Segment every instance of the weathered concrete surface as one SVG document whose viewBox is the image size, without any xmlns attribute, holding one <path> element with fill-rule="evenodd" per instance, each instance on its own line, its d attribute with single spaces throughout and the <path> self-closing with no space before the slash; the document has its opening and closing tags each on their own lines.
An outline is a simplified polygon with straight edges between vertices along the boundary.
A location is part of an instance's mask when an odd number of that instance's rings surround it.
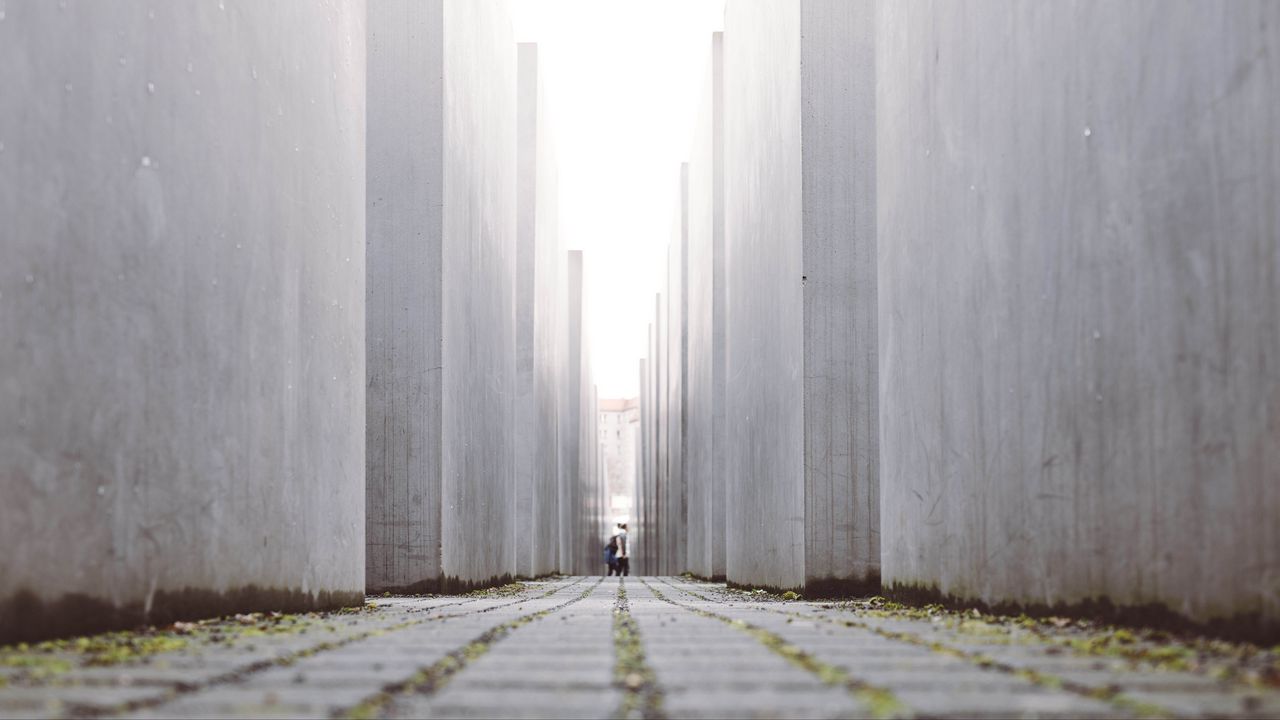
<svg viewBox="0 0 1280 720">
<path fill-rule="evenodd" d="M 711 38 L 704 76 L 704 88 L 688 169 L 687 208 L 687 327 L 686 426 L 687 448 L 685 467 L 688 492 L 688 571 L 703 578 L 724 576 L 724 465 L 716 459 L 723 456 L 723 430 L 724 290 L 722 33 L 716 32 Z"/>
<path fill-rule="evenodd" d="M 880 261 L 886 583 L 984 600 L 1054 604 L 1104 597 L 1122 606 L 1157 603 L 1200 622 L 1242 615 L 1280 619 L 1280 445 L 1277 441 L 1280 292 L 1274 279 L 1280 266 L 1280 113 L 1280 6 L 1267 2 L 1161 2 L 1038 4 L 882 3 L 878 20 L 879 66 L 879 85 L 880 221 Z"/>
<path fill-rule="evenodd" d="M 490 583 L 513 573 L 515 552 L 509 543 L 493 543 L 494 530 L 513 526 L 515 349 L 514 345 L 515 187 L 515 129 L 516 49 L 505 1 L 446 0 L 444 17 L 445 73 L 445 132 L 443 347 L 444 390 L 441 415 L 446 434 L 443 468 L 442 574 L 467 583 Z"/>
<path fill-rule="evenodd" d="M 7 3 L 0 11 L 0 333 L 0 545 L 0 642 L 239 610 L 317 607 L 359 601 L 363 588 L 363 529 L 365 7 L 362 1 L 326 8 L 296 3 L 175 5 L 125 1 L 113 3 Z"/>
<path fill-rule="evenodd" d="M 440 539 L 442 443 L 442 360 L 441 340 L 443 189 L 444 182 L 443 29 L 441 2 L 428 3 L 394 0 L 377 3 L 369 13 L 368 64 L 368 214 L 366 315 L 368 392 L 366 409 L 367 467 L 366 578 L 370 591 L 438 583 L 441 572 Z"/>
<path fill-rule="evenodd" d="M 515 550 L 515 568 L 517 577 L 533 577 L 533 559 L 538 547 L 533 532 L 535 517 L 532 505 L 535 497 L 534 487 L 542 436 L 537 409 L 535 377 L 536 271 L 536 229 L 538 137 L 538 87 L 537 44 L 519 43 L 517 53 L 517 240 L 515 292 L 516 369 L 515 408 L 514 508 L 516 516 L 511 541 Z"/>
<path fill-rule="evenodd" d="M 726 396 L 727 543 L 726 574 L 731 582 L 778 587 L 845 588 L 877 580 L 879 555 L 876 449 L 875 215 L 873 5 L 868 1 L 809 0 L 799 3 L 754 0 L 728 3 L 725 22 L 725 197 L 727 301 Z"/>
<path fill-rule="evenodd" d="M 658 544 L 655 525 L 658 465 L 657 440 L 658 377 L 657 342 L 655 324 L 651 322 L 648 326 L 647 354 L 644 363 L 643 402 L 641 421 L 643 427 L 642 440 L 642 452 L 647 464 L 637 491 L 637 524 L 635 528 L 636 557 L 632 562 L 634 572 L 638 574 L 655 574 L 658 559 L 654 553 Z"/>
<path fill-rule="evenodd" d="M 686 379 L 688 370 L 687 301 L 687 265 L 688 163 L 681 163 L 678 190 L 672 229 L 672 241 L 668 248 L 666 311 L 667 412 L 664 430 L 667 436 L 666 460 L 667 474 L 664 490 L 662 548 L 665 574 L 677 574 L 687 571 L 688 503 L 685 463 L 687 438 L 686 431 Z"/>
<path fill-rule="evenodd" d="M 649 396 L 650 377 L 648 368 L 649 362 L 647 356 L 639 361 L 639 421 L 637 425 L 637 474 L 635 485 L 633 505 L 634 509 L 630 519 L 629 538 L 632 544 L 631 569 L 634 573 L 641 573 L 645 560 L 641 546 L 645 537 L 648 512 L 648 496 L 650 472 L 650 460 L 649 419 L 651 415 Z"/>
<path fill-rule="evenodd" d="M 518 235 L 516 295 L 517 365 L 516 422 L 517 443 L 515 465 L 516 480 L 514 540 L 517 576 L 536 577 L 557 571 L 559 475 L 557 392 L 564 363 L 563 251 L 557 230 L 557 176 L 554 145 L 546 110 L 545 86 L 538 71 L 538 45 L 522 42 L 518 49 L 518 199 L 517 228 Z"/>
<path fill-rule="evenodd" d="M 667 535 L 670 469 L 669 464 L 669 439 L 668 427 L 670 407 L 669 384 L 670 380 L 669 349 L 666 285 L 665 278 L 663 292 L 658 293 L 655 300 L 654 355 L 656 368 L 655 381 L 654 447 L 656 466 L 656 473 L 653 483 L 653 512 L 651 523 L 653 563 L 645 572 L 655 574 L 663 574 L 669 571 L 669 541 Z"/>
<path fill-rule="evenodd" d="M 602 572 L 601 545 L 602 493 L 599 487 L 599 457 L 598 426 L 584 291 L 586 270 L 582 250 L 570 250 L 567 254 L 567 368 L 560 394 L 561 471 L 560 480 L 561 529 L 560 568 L 562 572 L 589 574 Z"/>
<path fill-rule="evenodd" d="M 806 587 L 814 590 L 830 582 L 835 590 L 878 585 L 880 561 L 879 522 L 879 434 L 876 261 L 876 129 L 875 0 L 804 0 L 801 12 L 801 118 L 803 189 L 804 400 Z"/>
<path fill-rule="evenodd" d="M 514 527 L 515 260 L 515 47 L 504 3 L 432 2 L 378 3 L 372 14 L 373 44 L 370 151 L 378 160 L 370 164 L 369 319 L 369 403 L 368 583 L 369 589 L 485 584 L 515 573 L 515 552 L 510 542 L 493 542 Z"/>
</svg>

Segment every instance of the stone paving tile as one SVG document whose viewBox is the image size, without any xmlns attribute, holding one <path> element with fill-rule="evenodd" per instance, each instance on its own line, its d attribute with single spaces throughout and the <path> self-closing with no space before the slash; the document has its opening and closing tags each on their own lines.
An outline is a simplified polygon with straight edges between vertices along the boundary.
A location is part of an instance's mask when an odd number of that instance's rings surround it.
<svg viewBox="0 0 1280 720">
<path fill-rule="evenodd" d="M 765 603 L 742 599 L 725 602 L 736 616 L 754 610 L 779 616 L 782 611 L 793 617 L 793 624 L 809 624 L 793 616 L 799 615 L 836 621 L 839 628 L 847 619 L 883 632 L 914 636 L 927 652 L 931 646 L 984 658 L 1008 670 L 1029 671 L 1086 690 L 1116 693 L 1108 711 L 1075 706 L 1069 711 L 1110 715 L 1139 712 L 1160 712 L 1173 716 L 1280 717 L 1280 710 L 1275 704 L 1280 694 L 1228 686 L 1201 675 L 1154 668 L 1106 657 L 1075 654 L 1059 645 L 1050 645 L 1029 635 L 1017 636 L 1013 631 L 1002 636 L 978 637 L 926 620 L 874 618 L 848 612 L 832 611 L 822 603 Z M 981 709 L 995 713 L 1057 715 L 1067 711 L 1037 700 L 1034 707 L 1011 706 L 1007 708 L 988 701 L 989 693 L 978 693 L 968 700 L 959 687 L 946 694 L 956 702 L 949 705 L 929 695 L 913 697 L 905 685 L 900 694 L 917 712 L 935 714 L 950 707 L 960 714 Z M 714 585 L 667 579 L 668 584 L 694 603 L 696 596 L 709 597 L 721 591 Z M 894 678 L 882 678 L 892 686 Z M 829 648 L 820 651 L 833 656 Z M 960 662 L 976 664 L 972 659 Z"/>
<path fill-rule="evenodd" d="M 610 717 L 620 705 L 622 692 L 613 686 L 614 645 L 612 634 L 612 614 L 617 585 L 601 583 L 591 588 L 589 594 L 564 608 L 511 631 L 435 692 L 397 696 L 386 713 L 393 717 Z"/>
<path fill-rule="evenodd" d="M 663 691 L 663 707 L 671 718 L 721 717 L 740 718 L 775 717 L 864 717 L 868 710 L 841 688 L 833 687 L 760 645 L 758 641 L 722 621 L 699 616 L 661 601 L 644 583 L 629 583 L 627 589 L 631 611 L 637 622 L 646 653 Z M 719 672 L 726 665 L 732 668 L 733 674 Z"/>
<path fill-rule="evenodd" d="M 219 643 L 194 635 L 189 646 L 106 667 L 86 666 L 76 654 L 58 651 L 41 658 L 72 665 L 39 675 L 18 667 L 0 667 L 0 718 L 92 715 L 140 717 L 335 717 L 360 707 L 384 717 L 607 718 L 629 711 L 632 717 L 707 718 L 865 717 L 874 711 L 933 717 L 1121 717 L 1155 713 L 1191 717 L 1280 717 L 1280 693 L 1191 673 L 1156 669 L 1107 656 L 1085 655 L 1014 630 L 972 632 L 926 619 L 877 617 L 823 603 L 779 602 L 679 578 L 629 578 L 623 586 L 635 645 L 643 654 L 620 662 L 625 641 L 617 633 L 618 579 L 559 578 L 483 595 L 370 598 L 372 609 L 306 623 L 304 632 L 232 637 Z"/>
<path fill-rule="evenodd" d="M 914 714 L 948 717 L 970 716 L 978 709 L 967 700 L 978 702 L 985 698 L 984 710 L 996 715 L 1074 717 L 1120 716 L 1127 714 L 1126 710 L 1109 703 L 1050 687 L 1041 687 L 1024 678 L 981 667 L 959 658 L 940 656 L 927 648 L 914 648 L 922 653 L 937 656 L 916 667 L 889 669 L 881 663 L 867 663 L 843 648 L 869 643 L 876 646 L 874 633 L 865 629 L 823 622 L 799 622 L 775 608 L 751 603 L 734 603 L 729 615 L 775 634 L 820 661 L 844 670 L 854 679 L 888 691 Z M 724 612 L 723 604 L 705 600 L 699 587 L 669 580 L 658 588 L 661 593 L 664 588 L 671 599 L 695 608 Z M 956 703 L 948 704 L 938 699 L 949 696 L 956 698 Z"/>
</svg>

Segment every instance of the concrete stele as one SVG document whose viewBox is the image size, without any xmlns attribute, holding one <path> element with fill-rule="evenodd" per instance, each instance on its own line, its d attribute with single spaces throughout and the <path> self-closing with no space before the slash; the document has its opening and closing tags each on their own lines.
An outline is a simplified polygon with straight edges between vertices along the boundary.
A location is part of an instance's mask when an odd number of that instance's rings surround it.
<svg viewBox="0 0 1280 720">
<path fill-rule="evenodd" d="M 368 429 L 370 452 L 368 472 L 368 586 L 371 590 L 464 587 L 500 582 L 516 571 L 513 543 L 492 541 L 513 533 L 516 360 L 514 299 L 516 256 L 516 52 L 505 4 L 447 0 L 425 3 L 390 0 L 371 10 L 371 97 L 370 168 L 369 386 Z"/>
<path fill-rule="evenodd" d="M 879 566 L 878 438 L 875 261 L 874 5 L 867 0 L 735 1 L 727 4 L 724 34 L 726 306 L 726 575 L 732 583 L 825 592 L 852 592 L 877 586 Z"/>
<path fill-rule="evenodd" d="M 365 3 L 358 1 L 331 7 L 249 3 L 224 12 L 216 4 L 186 5 L 121 0 L 113 3 L 8 3 L 0 12 L 0 258 L 0 506 L 0 644 L 251 610 L 297 610 L 357 604 L 363 599 L 364 455 Z M 291 37 L 294 43 L 245 43 L 245 37 Z"/>
<path fill-rule="evenodd" d="M 1280 116 L 1275 109 L 1280 90 L 1280 5 L 1269 2 L 1146 2 L 1101 5 L 889 2 L 879 5 L 877 64 L 884 77 L 902 80 L 879 85 L 879 217 L 886 242 L 879 246 L 883 394 L 884 542 L 885 582 L 893 588 L 999 603 L 1070 605 L 1102 599 L 1154 619 L 1161 612 L 1201 622 L 1231 621 L 1253 640 L 1277 632 L 1280 497 L 1280 381 L 1273 358 L 1280 357 L 1280 234 Z"/>
</svg>

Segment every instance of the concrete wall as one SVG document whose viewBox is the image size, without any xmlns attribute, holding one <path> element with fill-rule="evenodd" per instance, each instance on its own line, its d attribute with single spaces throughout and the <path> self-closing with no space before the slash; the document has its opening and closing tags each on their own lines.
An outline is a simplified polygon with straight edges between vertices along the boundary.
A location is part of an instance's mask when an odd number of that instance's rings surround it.
<svg viewBox="0 0 1280 720">
<path fill-rule="evenodd" d="M 514 464 L 516 520 L 511 540 L 516 551 L 515 570 L 518 577 L 533 577 L 533 559 L 538 549 L 533 530 L 535 515 L 533 504 L 541 436 L 536 395 L 535 372 L 536 239 L 538 98 L 537 44 L 520 42 L 517 51 L 517 261 L 515 287 L 516 374 L 515 409 L 515 453 Z"/>
<path fill-rule="evenodd" d="M 654 508 L 651 524 L 653 561 L 652 568 L 645 573 L 667 574 L 671 572 L 668 556 L 670 549 L 667 527 L 669 510 L 669 443 L 668 422 L 670 407 L 669 383 L 670 379 L 668 326 L 665 272 L 663 292 L 658 294 L 655 300 L 654 345 L 655 377 L 655 408 L 654 421 L 656 474 L 653 483 Z"/>
<path fill-rule="evenodd" d="M 365 8 L 361 1 L 326 9 L 303 3 L 160 4 L 124 1 L 107 4 L 7 3 L 0 35 L 0 323 L 0 543 L 0 643 L 239 611 L 331 607 L 362 601 L 364 335 Z"/>
<path fill-rule="evenodd" d="M 510 544 L 492 542 L 497 529 L 514 525 L 513 493 L 515 354 L 514 341 L 516 48 L 505 3 L 446 0 L 444 19 L 445 71 L 445 128 L 443 348 L 444 352 L 442 422 L 447 432 L 443 462 L 442 564 L 444 577 L 466 584 L 491 583 L 514 573 L 514 550 Z"/>
<path fill-rule="evenodd" d="M 801 145 L 803 178 L 804 440 L 806 586 L 811 592 L 877 590 L 880 580 L 878 345 L 877 332 L 876 129 L 875 0 L 804 0 L 801 13 Z"/>
<path fill-rule="evenodd" d="M 722 33 L 712 34 L 704 75 L 704 88 L 688 165 L 687 212 L 687 334 L 686 421 L 687 452 L 685 464 L 688 499 L 688 571 L 702 577 L 724 577 L 724 467 L 716 458 L 723 455 L 723 442 L 716 437 L 723 432 L 724 282 L 722 83 Z"/>
<path fill-rule="evenodd" d="M 687 438 L 686 431 L 687 409 L 685 380 L 688 374 L 687 297 L 687 266 L 688 164 L 681 163 L 671 245 L 668 249 L 666 323 L 668 381 L 666 386 L 668 409 L 665 428 L 668 439 L 666 461 L 668 469 L 665 490 L 663 548 L 667 574 L 679 574 L 687 570 L 688 502 L 685 463 Z"/>
<path fill-rule="evenodd" d="M 515 461 L 516 487 L 515 506 L 517 514 L 513 544 L 517 554 L 516 573 L 523 577 L 536 577 L 554 572 L 558 568 L 559 462 L 557 396 L 564 359 L 563 252 L 557 229 L 557 177 L 554 145 L 547 115 L 546 90 L 538 72 L 537 44 L 523 43 L 518 46 L 518 144 L 516 326 L 517 330 L 516 457 Z"/>
<path fill-rule="evenodd" d="M 727 577 L 730 582 L 823 592 L 851 590 L 876 583 L 879 557 L 876 450 L 875 217 L 873 6 L 868 0 L 738 1 L 726 7 L 724 50 L 725 207 L 727 315 L 726 364 L 726 439 Z"/>
<path fill-rule="evenodd" d="M 594 444 L 591 440 L 589 418 L 585 412 L 589 404 L 588 361 L 584 321 L 584 273 L 583 254 L 579 249 L 567 252 L 567 302 L 566 371 L 560 391 L 560 449 L 560 571 L 568 573 L 581 573 L 586 571 L 588 563 L 598 557 L 593 545 L 586 538 L 585 506 L 589 501 L 589 453 Z"/>
<path fill-rule="evenodd" d="M 657 574 L 656 549 L 658 545 L 655 522 L 657 511 L 656 507 L 658 464 L 657 442 L 658 382 L 657 342 L 655 325 L 651 322 L 648 326 L 647 356 L 644 362 L 643 403 L 641 418 L 643 429 L 643 454 L 646 460 L 646 467 L 637 492 L 637 501 L 639 505 L 637 526 L 634 530 L 637 556 L 633 563 L 633 571 L 639 574 Z"/>
<path fill-rule="evenodd" d="M 650 468 L 650 460 L 649 419 L 651 415 L 649 396 L 649 362 L 647 357 L 639 360 L 639 412 L 636 441 L 637 445 L 637 458 L 633 510 L 630 520 L 629 539 L 634 547 L 631 556 L 631 571 L 638 574 L 643 572 L 644 559 L 643 550 L 648 512 L 647 492 L 649 488 Z"/>
<path fill-rule="evenodd" d="M 425 585 L 434 589 L 440 577 L 440 473 L 442 459 L 441 394 L 441 243 L 443 188 L 443 4 L 395 0 L 375 4 L 369 13 L 368 66 L 368 121 L 367 358 L 367 585 L 372 591 Z"/>
<path fill-rule="evenodd" d="M 493 541 L 514 527 L 515 272 L 515 48 L 504 3 L 418 2 L 378 3 L 371 14 L 372 78 L 369 186 L 369 350 L 368 585 L 370 589 L 460 587 L 497 582 L 516 572 L 513 544 Z"/>
<path fill-rule="evenodd" d="M 561 572 L 576 574 L 603 574 L 602 547 L 605 541 L 605 502 L 604 477 L 601 468 L 597 394 L 593 378 L 590 336 L 585 309 L 586 265 L 582 250 L 572 250 L 567 252 L 567 369 L 561 392 L 561 455 L 560 498 L 562 523 Z"/>
<path fill-rule="evenodd" d="M 877 65 L 885 81 L 879 87 L 880 308 L 883 394 L 884 552 L 885 582 L 896 589 L 921 588 L 970 599 L 1054 605 L 1104 598 L 1124 607 L 1153 603 L 1199 621 L 1237 617 L 1246 628 L 1280 617 L 1280 442 L 1280 381 L 1273 358 L 1280 356 L 1279 205 L 1280 6 L 1269 2 L 1141 2 L 1117 4 L 885 3 L 879 7 Z"/>
</svg>

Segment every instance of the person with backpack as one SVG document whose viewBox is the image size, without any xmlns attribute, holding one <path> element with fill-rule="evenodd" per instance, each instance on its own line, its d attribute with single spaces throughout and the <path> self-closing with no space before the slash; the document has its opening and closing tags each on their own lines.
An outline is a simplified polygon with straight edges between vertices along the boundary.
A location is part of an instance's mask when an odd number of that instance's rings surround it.
<svg viewBox="0 0 1280 720">
<path fill-rule="evenodd" d="M 618 576 L 629 576 L 629 549 L 626 523 L 618 523 L 619 532 L 610 540 L 617 546 L 614 570 Z"/>
<path fill-rule="evenodd" d="M 607 576 L 613 576 L 617 571 L 617 555 L 619 547 L 617 540 L 617 535 L 610 537 L 608 542 L 604 547 L 604 559 L 608 567 Z"/>
</svg>

